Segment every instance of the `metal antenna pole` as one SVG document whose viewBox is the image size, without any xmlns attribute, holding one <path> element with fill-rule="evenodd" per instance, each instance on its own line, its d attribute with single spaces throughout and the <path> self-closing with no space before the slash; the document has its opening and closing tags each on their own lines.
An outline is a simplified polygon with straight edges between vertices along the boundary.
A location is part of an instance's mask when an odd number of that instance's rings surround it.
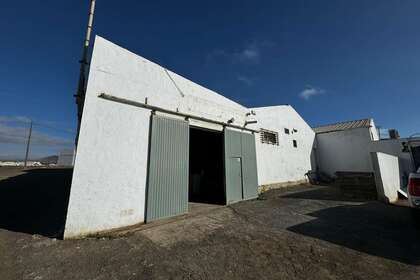
<svg viewBox="0 0 420 280">
<path fill-rule="evenodd" d="M 24 164 L 24 168 L 28 167 L 27 166 L 27 164 L 29 153 L 30 145 L 32 133 L 33 123 L 33 122 L 31 119 L 30 125 L 28 137 L 26 151 Z"/>
<path fill-rule="evenodd" d="M 78 119 L 77 135 L 75 140 L 77 147 L 78 140 L 81 121 L 85 97 L 86 79 L 86 67 L 88 64 L 88 55 L 90 44 L 91 35 L 93 26 L 94 13 L 95 11 L 96 0 L 91 0 L 86 35 L 81 58 L 80 63 L 80 72 L 78 85 L 77 94 L 75 95 L 76 99 Z"/>
</svg>

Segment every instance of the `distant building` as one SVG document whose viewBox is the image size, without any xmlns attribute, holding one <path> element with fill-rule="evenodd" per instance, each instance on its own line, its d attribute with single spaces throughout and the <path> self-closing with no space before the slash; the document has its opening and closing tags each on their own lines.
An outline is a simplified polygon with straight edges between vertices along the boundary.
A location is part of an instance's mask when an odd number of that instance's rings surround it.
<svg viewBox="0 0 420 280">
<path fill-rule="evenodd" d="M 74 162 L 74 150 L 64 150 L 59 153 L 59 154 L 57 162 L 57 166 L 65 167 L 69 167 L 73 166 Z"/>
<path fill-rule="evenodd" d="M 410 150 L 406 147 L 410 139 L 404 138 L 399 138 L 398 134 L 394 133 L 395 137 L 388 139 L 379 139 L 378 130 L 374 123 L 373 119 L 364 119 L 327 125 L 313 128 L 316 134 L 316 144 L 313 146 L 316 151 L 316 159 L 318 170 L 334 178 L 337 172 L 361 172 L 374 173 L 374 165 L 371 158 L 371 153 L 383 153 L 397 157 L 400 179 L 400 186 L 403 190 L 407 186 L 408 174 L 414 170 L 416 163 L 415 159 L 417 150 L 415 146 L 420 144 L 412 144 L 413 148 Z M 418 140 L 412 138 L 411 143 L 420 143 Z"/>
<path fill-rule="evenodd" d="M 0 161 L 0 166 L 9 167 L 23 167 L 24 165 L 24 161 Z M 41 162 L 37 161 L 28 161 L 27 163 L 27 167 L 40 167 L 44 165 Z"/>
</svg>

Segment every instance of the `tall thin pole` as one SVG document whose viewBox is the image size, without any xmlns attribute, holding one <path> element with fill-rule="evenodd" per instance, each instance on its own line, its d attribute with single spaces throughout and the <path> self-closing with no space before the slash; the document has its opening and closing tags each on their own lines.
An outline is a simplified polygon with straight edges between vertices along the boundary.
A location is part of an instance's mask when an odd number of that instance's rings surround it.
<svg viewBox="0 0 420 280">
<path fill-rule="evenodd" d="M 27 166 L 28 158 L 29 154 L 31 138 L 32 134 L 33 122 L 31 119 L 30 125 L 28 137 L 26 151 L 24 165 L 25 169 Z"/>
<path fill-rule="evenodd" d="M 89 12 L 88 22 L 87 26 L 86 35 L 83 48 L 82 55 L 80 62 L 80 72 L 78 85 L 77 94 L 75 95 L 76 99 L 78 119 L 77 135 L 75 141 L 77 147 L 78 140 L 81 121 L 85 97 L 86 79 L 86 67 L 88 64 L 88 55 L 90 44 L 90 42 L 93 25 L 94 14 L 95 10 L 96 0 L 91 0 Z"/>
</svg>

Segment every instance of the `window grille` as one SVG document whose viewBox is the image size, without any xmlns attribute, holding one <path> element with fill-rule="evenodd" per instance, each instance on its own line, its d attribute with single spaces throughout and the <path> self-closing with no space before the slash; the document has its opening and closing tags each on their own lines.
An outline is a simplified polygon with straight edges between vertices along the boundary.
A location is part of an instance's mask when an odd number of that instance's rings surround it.
<svg viewBox="0 0 420 280">
<path fill-rule="evenodd" d="M 273 131 L 264 130 L 262 129 L 260 133 L 261 141 L 262 143 L 275 145 L 279 145 L 279 142 L 278 133 Z"/>
</svg>

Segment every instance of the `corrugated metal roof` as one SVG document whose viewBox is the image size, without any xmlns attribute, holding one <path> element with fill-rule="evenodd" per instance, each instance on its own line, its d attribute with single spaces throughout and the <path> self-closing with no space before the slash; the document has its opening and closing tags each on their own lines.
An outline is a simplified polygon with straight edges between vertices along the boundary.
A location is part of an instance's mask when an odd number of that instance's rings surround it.
<svg viewBox="0 0 420 280">
<path fill-rule="evenodd" d="M 361 119 L 363 120 L 358 120 L 343 122 L 321 126 L 313 128 L 316 134 L 317 133 L 326 133 L 336 131 L 340 131 L 358 128 L 367 128 L 371 126 L 371 119 Z"/>
</svg>

